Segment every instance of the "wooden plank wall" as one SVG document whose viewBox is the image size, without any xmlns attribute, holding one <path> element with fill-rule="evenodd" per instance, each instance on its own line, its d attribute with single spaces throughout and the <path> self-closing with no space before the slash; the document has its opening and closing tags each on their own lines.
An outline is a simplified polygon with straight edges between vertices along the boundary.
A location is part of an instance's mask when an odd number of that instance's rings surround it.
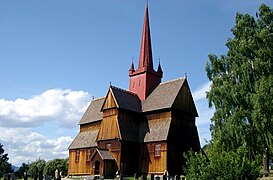
<svg viewBox="0 0 273 180">
<path fill-rule="evenodd" d="M 87 124 L 80 125 L 80 132 L 83 132 L 91 130 L 100 129 L 101 123 L 101 121 L 96 121 L 98 122 L 95 122 Z"/>
<path fill-rule="evenodd" d="M 183 174 L 183 167 L 185 164 L 185 159 L 183 155 L 183 153 L 184 153 L 191 149 L 195 151 L 199 150 L 200 146 L 198 134 L 197 129 L 195 123 L 195 118 L 194 116 L 187 113 L 175 111 L 176 112 L 172 112 L 172 121 L 169 133 L 168 140 L 168 158 L 167 156 L 168 164 L 168 169 L 170 174 L 173 175 L 179 175 Z"/>
<path fill-rule="evenodd" d="M 71 175 L 89 175 L 91 174 L 92 164 L 91 166 L 91 161 L 86 161 L 87 149 L 80 149 L 80 155 L 79 162 L 77 162 L 75 161 L 76 155 L 76 150 L 69 150 L 69 161 L 68 174 Z M 93 153 L 95 149 L 93 147 L 91 150 L 91 154 Z"/>
<path fill-rule="evenodd" d="M 149 143 L 141 145 L 141 154 L 140 158 L 139 167 L 140 173 L 158 174 L 161 175 L 163 174 L 166 169 L 167 171 L 167 143 L 165 142 L 152 142 L 154 143 Z M 161 153 L 160 157 L 155 157 L 154 146 L 157 144 L 161 144 Z"/>
<path fill-rule="evenodd" d="M 117 124 L 118 116 L 119 115 L 115 114 L 114 115 L 103 117 L 103 118 L 100 129 L 97 140 L 101 140 L 114 139 L 120 138 L 119 131 L 118 122 Z"/>
<path fill-rule="evenodd" d="M 109 151 L 114 158 L 117 164 L 118 168 L 120 168 L 121 154 L 121 142 L 117 139 L 113 140 L 99 141 L 98 144 L 98 149 L 107 150 L 107 144 L 111 144 L 111 146 L 109 150 Z"/>
<path fill-rule="evenodd" d="M 174 103 L 174 107 L 175 109 L 179 109 L 185 112 L 187 112 L 195 115 L 198 116 L 196 108 L 194 103 L 193 98 L 188 85 L 186 82 L 182 87 L 181 91 L 179 92 L 178 96 L 175 101 Z"/>
</svg>

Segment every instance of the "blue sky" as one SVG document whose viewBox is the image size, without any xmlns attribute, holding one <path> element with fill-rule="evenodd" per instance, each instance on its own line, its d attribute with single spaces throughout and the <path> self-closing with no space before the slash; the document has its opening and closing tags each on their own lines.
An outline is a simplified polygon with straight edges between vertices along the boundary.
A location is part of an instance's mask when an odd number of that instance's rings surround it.
<svg viewBox="0 0 273 180">
<path fill-rule="evenodd" d="M 0 0 L 0 141 L 9 155 L 11 164 L 19 165 L 23 162 L 32 161 L 39 157 L 49 159 L 60 157 L 67 157 L 67 148 L 79 130 L 77 124 L 93 96 L 97 98 L 105 95 L 110 82 L 114 85 L 126 89 L 128 88 L 128 71 L 133 58 L 134 62 L 138 61 L 145 6 L 145 0 L 60 0 L 56 1 L 18 0 Z M 205 144 L 205 139 L 210 140 L 209 123 L 214 109 L 209 109 L 205 96 L 205 91 L 209 89 L 209 84 L 205 70 L 205 64 L 208 59 L 208 54 L 213 53 L 218 55 L 226 53 L 227 49 L 225 45 L 227 38 L 232 37 L 231 30 L 235 23 L 235 12 L 248 13 L 254 16 L 262 2 L 273 7 L 273 2 L 264 0 L 251 1 L 247 0 L 210 0 L 206 1 L 196 0 L 191 1 L 181 0 L 149 0 L 149 10 L 154 64 L 156 68 L 160 58 L 160 60 L 164 74 L 162 82 L 181 77 L 186 73 L 200 116 L 197 120 L 197 124 L 201 143 Z"/>
</svg>

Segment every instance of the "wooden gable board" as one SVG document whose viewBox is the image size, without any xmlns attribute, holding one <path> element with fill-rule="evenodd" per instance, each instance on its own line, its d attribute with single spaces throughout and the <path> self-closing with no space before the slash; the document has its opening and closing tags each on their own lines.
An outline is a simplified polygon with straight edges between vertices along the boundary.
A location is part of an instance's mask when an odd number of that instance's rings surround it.
<svg viewBox="0 0 273 180">
<path fill-rule="evenodd" d="M 185 80 L 177 95 L 175 100 L 172 106 L 172 108 L 184 111 L 185 112 L 195 115 L 195 117 L 198 117 L 198 113 L 192 96 L 189 86 L 186 79 Z"/>
<path fill-rule="evenodd" d="M 104 109 L 117 108 L 119 107 L 117 102 L 113 94 L 111 87 L 110 87 L 108 91 L 105 99 L 102 106 L 101 111 L 106 110 Z"/>
</svg>

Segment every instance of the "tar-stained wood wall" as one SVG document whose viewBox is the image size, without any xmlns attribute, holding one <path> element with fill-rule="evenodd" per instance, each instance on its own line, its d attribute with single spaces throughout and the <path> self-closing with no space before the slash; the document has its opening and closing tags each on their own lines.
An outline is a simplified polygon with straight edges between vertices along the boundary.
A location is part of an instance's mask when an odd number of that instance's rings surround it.
<svg viewBox="0 0 273 180">
<path fill-rule="evenodd" d="M 141 152 L 139 160 L 139 167 L 140 173 L 158 174 L 162 175 L 167 168 L 167 142 L 164 142 L 163 141 L 159 142 L 147 143 L 141 145 Z M 161 148 L 160 157 L 155 157 L 155 153 L 154 149 L 156 144 L 161 144 Z"/>
<path fill-rule="evenodd" d="M 97 139 L 98 140 L 105 140 L 116 139 L 120 139 L 120 133 L 118 123 L 118 113 L 117 109 L 108 109 L 103 111 L 103 118 L 100 129 Z"/>
<path fill-rule="evenodd" d="M 198 115 L 193 99 L 192 95 L 189 88 L 188 83 L 187 84 L 185 80 L 185 82 L 182 87 L 174 103 L 173 108 L 176 109 L 182 110 L 184 112 L 190 113 L 196 116 L 198 116 Z"/>
<path fill-rule="evenodd" d="M 86 159 L 87 153 L 87 149 L 80 149 L 80 155 L 79 160 L 80 161 L 76 162 L 76 151 L 78 150 L 69 150 L 69 159 L 68 174 L 71 175 L 91 175 L 92 166 L 91 161 L 87 161 Z M 91 148 L 91 155 L 94 152 L 95 148 Z"/>
<path fill-rule="evenodd" d="M 120 163 L 124 164 L 123 165 L 123 170 L 124 174 L 132 176 L 136 173 L 138 172 L 138 168 L 139 152 L 139 144 L 135 142 L 123 141 L 121 143 L 121 159 Z M 120 166 L 119 166 L 120 168 L 122 167 Z"/>
<path fill-rule="evenodd" d="M 183 174 L 183 167 L 185 164 L 185 159 L 183 155 L 183 153 L 184 153 L 191 149 L 194 151 L 198 151 L 200 148 L 200 144 L 196 125 L 195 124 L 195 119 L 194 115 L 180 111 L 174 110 L 172 112 L 172 121 L 168 137 L 168 154 L 167 158 L 168 162 L 168 172 L 172 175 Z"/>
</svg>

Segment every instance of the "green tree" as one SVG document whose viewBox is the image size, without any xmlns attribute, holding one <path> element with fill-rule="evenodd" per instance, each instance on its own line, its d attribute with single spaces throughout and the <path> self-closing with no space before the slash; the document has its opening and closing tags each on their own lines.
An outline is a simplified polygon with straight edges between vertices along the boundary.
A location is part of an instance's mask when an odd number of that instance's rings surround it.
<svg viewBox="0 0 273 180">
<path fill-rule="evenodd" d="M 238 148 L 235 152 L 220 151 L 215 142 L 208 148 L 208 153 L 206 157 L 203 153 L 194 152 L 190 151 L 188 155 L 186 155 L 187 163 L 186 174 L 187 172 L 187 179 L 192 180 L 206 179 L 223 180 L 231 180 L 229 179 L 237 180 L 246 179 L 251 180 L 255 180 L 259 177 L 260 173 L 260 161 L 256 160 L 251 160 L 247 158 L 248 154 L 248 151 L 245 145 Z"/>
<path fill-rule="evenodd" d="M 19 178 L 22 178 L 23 177 L 25 172 L 27 173 L 29 169 L 29 164 L 23 163 L 22 164 L 19 168 L 15 173 L 15 176 Z"/>
<path fill-rule="evenodd" d="M 272 148 L 273 138 L 273 81 L 273 13 L 271 8 L 262 4 L 256 14 L 256 18 L 248 14 L 236 13 L 236 23 L 232 30 L 234 37 L 229 39 L 226 44 L 228 50 L 226 55 L 217 56 L 212 54 L 209 55 L 209 61 L 206 66 L 206 70 L 208 78 L 212 82 L 211 89 L 207 94 L 209 102 L 209 107 L 214 106 L 216 110 L 213 116 L 212 121 L 211 129 L 213 141 L 217 140 L 223 150 L 236 152 L 239 147 L 245 145 L 248 151 L 248 158 L 254 159 L 257 154 L 262 154 L 265 148 Z"/>
<path fill-rule="evenodd" d="M 3 177 L 4 174 L 13 172 L 12 168 L 10 163 L 8 163 L 9 157 L 8 159 L 8 154 L 5 154 L 5 152 L 2 144 L 0 142 L 0 178 Z"/>
<path fill-rule="evenodd" d="M 65 173 L 66 175 L 68 171 L 68 158 L 64 158 L 66 159 L 54 159 L 47 162 L 45 167 L 44 170 L 44 174 L 50 174 L 54 176 L 56 169 L 58 169 L 58 172 L 62 172 L 61 171 Z"/>
<path fill-rule="evenodd" d="M 46 164 L 46 161 L 44 159 L 38 158 L 38 159 L 31 163 L 30 162 L 28 173 L 30 173 L 34 179 L 37 179 L 39 176 L 39 179 L 41 179 L 43 175 L 44 168 Z"/>
</svg>

